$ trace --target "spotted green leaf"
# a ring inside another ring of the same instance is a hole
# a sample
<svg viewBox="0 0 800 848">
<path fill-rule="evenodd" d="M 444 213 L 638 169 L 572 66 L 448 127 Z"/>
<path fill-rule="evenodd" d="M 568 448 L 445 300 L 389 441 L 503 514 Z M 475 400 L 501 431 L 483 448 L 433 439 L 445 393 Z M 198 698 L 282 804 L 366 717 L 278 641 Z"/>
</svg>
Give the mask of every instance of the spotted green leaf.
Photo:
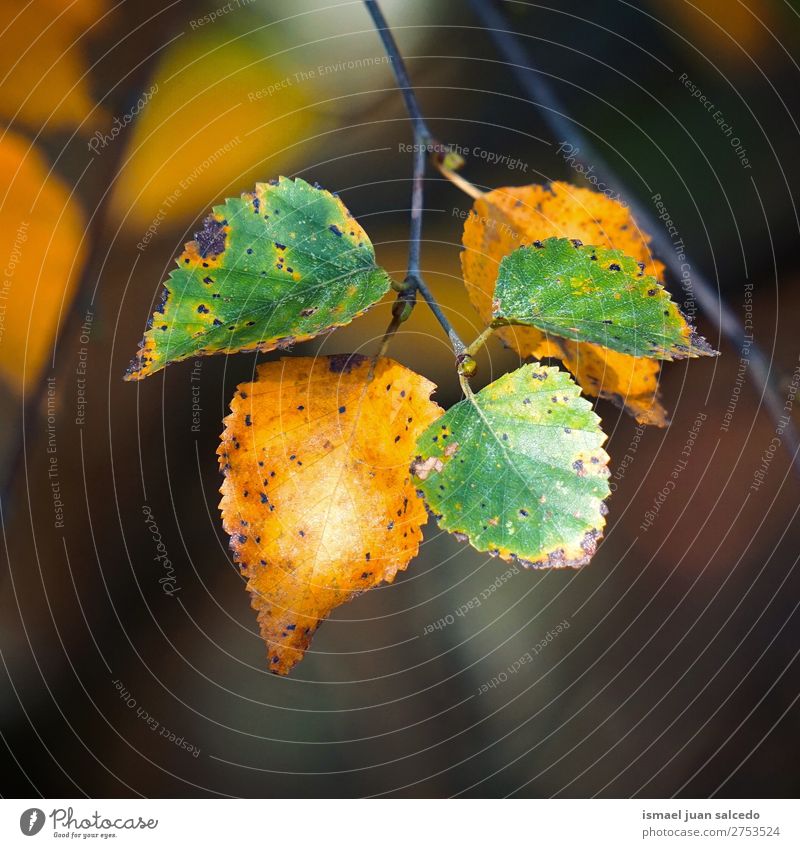
<svg viewBox="0 0 800 848">
<path fill-rule="evenodd" d="M 602 501 L 609 495 L 607 456 L 602 447 L 605 437 L 589 402 L 580 397 L 580 390 L 565 371 L 533 363 L 508 374 L 456 404 L 428 428 L 417 440 L 417 457 L 411 468 L 414 480 L 441 527 L 470 542 L 476 549 L 532 567 L 577 567 L 589 561 L 602 534 L 607 509 Z"/>
<path fill-rule="evenodd" d="M 533 326 L 546 333 L 580 342 L 593 343 L 624 354 L 655 359 L 669 360 L 716 354 L 707 342 L 694 331 L 666 291 L 655 278 L 645 274 L 644 265 L 618 250 L 585 245 L 575 239 L 551 238 L 515 250 L 504 258 L 500 265 L 492 310 L 495 325 L 514 324 Z"/>
<path fill-rule="evenodd" d="M 138 380 L 156 372 L 172 362 L 201 355 L 284 348 L 351 321 L 382 297 L 390 286 L 388 274 L 376 265 L 374 249 L 367 235 L 338 198 L 299 179 L 281 178 L 273 183 L 257 183 L 254 192 L 228 199 L 216 208 L 184 250 L 164 287 L 163 302 L 153 317 L 126 379 Z"/>
</svg>

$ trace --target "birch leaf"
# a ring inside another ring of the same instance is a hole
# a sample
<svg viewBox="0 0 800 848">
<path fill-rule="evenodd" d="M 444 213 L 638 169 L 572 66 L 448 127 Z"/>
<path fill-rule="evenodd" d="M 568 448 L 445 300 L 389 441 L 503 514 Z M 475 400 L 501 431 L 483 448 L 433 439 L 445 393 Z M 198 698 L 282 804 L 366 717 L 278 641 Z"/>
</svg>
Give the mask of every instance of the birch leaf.
<svg viewBox="0 0 800 848">
<path fill-rule="evenodd" d="M 249 589 L 267 647 L 270 671 L 284 675 L 302 658 L 320 621 L 339 605 L 383 582 L 391 582 L 417 553 L 427 513 L 412 484 L 409 470 L 418 436 L 442 411 L 429 397 L 435 385 L 386 357 L 379 360 L 370 380 L 370 359 L 347 355 L 312 358 L 289 358 L 259 366 L 256 381 L 240 385 L 233 399 L 218 453 L 225 478 L 221 490 L 223 523 Z"/>
<path fill-rule="evenodd" d="M 630 356 L 669 360 L 715 354 L 707 342 L 695 333 L 663 287 L 654 278 L 644 274 L 644 266 L 620 251 L 585 245 L 577 240 L 552 238 L 515 250 L 502 260 L 494 296 L 493 317 L 498 322 L 533 326 L 547 334 L 595 344 Z"/>
<path fill-rule="evenodd" d="M 605 525 L 605 499 L 609 494 L 607 456 L 602 447 L 605 437 L 590 403 L 580 396 L 580 389 L 564 371 L 536 363 L 520 367 L 456 404 L 420 436 L 411 473 L 442 528 L 468 540 L 478 550 L 530 567 L 576 567 L 589 562 Z"/>
<path fill-rule="evenodd" d="M 171 363 L 195 356 L 256 350 L 267 351 L 313 338 L 326 330 L 345 325 L 380 299 L 390 287 L 388 273 L 375 265 L 375 253 L 369 238 L 337 197 L 302 180 L 282 178 L 274 183 L 256 183 L 255 191 L 217 206 L 193 241 L 187 244 L 165 286 L 163 303 L 154 316 L 126 379 L 141 380 Z"/>
<path fill-rule="evenodd" d="M 492 319 L 492 303 L 501 259 L 522 245 L 553 237 L 575 238 L 584 242 L 622 251 L 645 265 L 645 273 L 663 282 L 663 265 L 652 257 L 649 247 L 649 236 L 638 229 L 628 209 L 620 202 L 601 193 L 559 182 L 549 184 L 499 188 L 477 199 L 465 223 L 463 236 L 462 269 L 469 296 L 482 319 L 488 324 Z M 609 399 L 626 409 L 641 423 L 666 427 L 668 415 L 659 398 L 658 389 L 659 362 L 614 352 L 595 344 L 549 337 L 534 327 L 508 326 L 497 331 L 497 335 L 523 357 L 556 357 L 562 360 L 587 393 Z"/>
</svg>

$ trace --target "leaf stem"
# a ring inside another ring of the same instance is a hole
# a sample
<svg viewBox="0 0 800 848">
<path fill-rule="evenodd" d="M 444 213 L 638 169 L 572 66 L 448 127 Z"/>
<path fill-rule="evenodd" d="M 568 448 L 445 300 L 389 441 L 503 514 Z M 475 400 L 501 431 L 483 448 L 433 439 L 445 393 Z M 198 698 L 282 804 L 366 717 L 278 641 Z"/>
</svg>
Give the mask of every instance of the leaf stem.
<svg viewBox="0 0 800 848">
<path fill-rule="evenodd" d="M 375 356 L 375 362 L 386 354 L 390 341 L 397 331 L 402 322 L 398 316 L 393 316 L 382 338 L 381 343 Z"/>
<path fill-rule="evenodd" d="M 379 360 L 386 355 L 390 343 L 400 326 L 402 322 L 400 315 L 394 314 L 384 333 L 377 351 L 372 358 L 366 382 L 369 383 L 373 378 Z"/>
<path fill-rule="evenodd" d="M 461 175 L 446 166 L 444 162 L 439 159 L 435 159 L 435 164 L 440 173 L 463 192 L 474 199 L 482 198 L 485 193 Z"/>
<path fill-rule="evenodd" d="M 473 342 L 468 345 L 465 352 L 470 356 L 474 356 L 483 346 L 488 339 L 495 331 L 495 326 L 489 324 Z"/>
<path fill-rule="evenodd" d="M 424 201 L 424 182 L 428 147 L 436 142 L 422 114 L 403 59 L 390 28 L 376 0 L 363 0 L 381 38 L 413 127 L 414 147 L 408 265 L 405 281 L 406 287 L 399 294 L 393 310 L 393 316 L 401 323 L 408 319 L 415 305 L 418 293 L 422 296 L 448 337 L 457 359 L 465 355 L 466 346 L 442 310 L 423 278 L 420 269 L 421 242 Z"/>
<path fill-rule="evenodd" d="M 460 385 L 465 396 L 468 400 L 472 401 L 474 394 L 471 386 L 469 382 L 469 377 L 463 373 L 459 373 L 459 379 Z"/>
<path fill-rule="evenodd" d="M 650 234 L 658 256 L 679 280 L 682 275 L 682 262 L 692 266 L 693 293 L 700 307 L 719 333 L 736 349 L 740 350 L 746 338 L 744 328 L 734 312 L 722 299 L 716 287 L 696 270 L 698 266 L 687 256 L 681 261 L 668 235 L 648 209 L 637 201 L 636 197 L 597 152 L 578 125 L 568 117 L 568 113 L 544 76 L 529 57 L 502 11 L 490 0 L 470 0 L 471 6 L 529 99 L 538 109 L 554 136 L 573 145 L 575 158 L 592 167 L 598 176 L 602 175 L 606 183 L 625 198 L 633 216 Z M 774 374 L 773 363 L 755 343 L 750 342 L 750 378 L 761 393 L 760 400 L 776 425 L 783 415 L 785 398 L 779 389 L 779 381 Z M 792 421 L 783 429 L 782 442 L 790 455 L 796 471 L 800 472 L 800 435 Z"/>
</svg>

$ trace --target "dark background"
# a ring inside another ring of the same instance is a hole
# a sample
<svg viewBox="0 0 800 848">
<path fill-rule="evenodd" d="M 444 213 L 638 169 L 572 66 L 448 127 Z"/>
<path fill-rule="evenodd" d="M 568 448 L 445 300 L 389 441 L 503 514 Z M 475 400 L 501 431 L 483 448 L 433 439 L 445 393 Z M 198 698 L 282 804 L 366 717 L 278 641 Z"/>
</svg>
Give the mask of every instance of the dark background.
<svg viewBox="0 0 800 848">
<path fill-rule="evenodd" d="M 255 619 L 219 522 L 216 445 L 232 389 L 266 356 L 207 357 L 200 368 L 201 429 L 192 433 L 192 362 L 176 365 L 138 385 L 121 380 L 173 258 L 212 203 L 278 174 L 299 175 L 337 192 L 374 239 L 379 261 L 400 279 L 405 265 L 411 161 L 397 146 L 410 141 L 410 127 L 386 65 L 338 70 L 298 83 L 295 72 L 383 54 L 360 3 L 255 1 L 198 28 L 191 23 L 217 5 L 180 2 L 170 7 L 127 0 L 82 39 L 94 96 L 109 116 L 124 115 L 155 79 L 163 102 L 144 158 L 142 126 L 129 126 L 77 186 L 96 246 L 56 352 L 57 434 L 65 515 L 65 529 L 54 528 L 42 411 L 9 393 L 4 415 L 3 573 L 0 588 L 1 698 L 0 791 L 7 796 L 453 796 L 793 796 L 798 792 L 798 483 L 784 449 L 774 454 L 761 487 L 749 489 L 775 432 L 751 381 L 743 385 L 729 431 L 720 428 L 738 380 L 740 349 L 720 339 L 705 316 L 698 324 L 722 357 L 665 365 L 662 384 L 673 425 L 646 431 L 611 500 L 608 531 L 591 565 L 580 571 L 517 573 L 477 609 L 426 636 L 424 630 L 490 585 L 507 567 L 460 544 L 428 523 L 421 555 L 396 582 L 340 608 L 321 628 L 307 657 L 288 679 L 269 675 Z M 797 364 L 800 255 L 797 209 L 800 20 L 795 5 L 778 0 L 567 3 L 506 3 L 508 18 L 576 121 L 645 205 L 660 191 L 692 257 L 743 321 L 745 284 L 752 282 L 755 340 L 768 355 L 784 392 Z M 528 102 L 465 2 L 413 2 L 385 4 L 433 132 L 446 141 L 520 158 L 524 171 L 469 158 L 464 174 L 477 185 L 491 187 L 579 177 L 566 165 L 535 104 Z M 460 216 L 470 200 L 436 175 L 428 174 L 422 266 L 427 278 L 465 339 L 481 329 L 460 282 Z M 438 383 L 437 401 L 446 407 L 459 397 L 448 344 L 426 309 L 420 306 L 395 342 L 391 355 Z M 389 317 L 390 297 L 364 318 L 294 353 L 373 351 Z M 55 133 L 39 140 L 64 179 L 75 182 L 87 161 L 86 138 L 101 124 L 90 115 L 84 138 Z M 237 134 L 244 140 L 206 169 L 142 251 L 137 247 L 162 201 L 208 156 Z M 707 415 L 685 471 L 651 528 L 642 532 L 643 515 L 666 482 L 699 412 Z M 93 308 L 86 424 L 74 423 L 75 367 L 84 312 Z M 636 434 L 636 423 L 612 405 L 598 401 L 615 472 Z M 747 149 L 752 168 L 744 169 L 725 134 L 678 79 L 685 72 L 716 105 Z M 151 507 L 174 566 L 180 592 L 166 597 L 142 505 Z M 475 694 L 565 619 L 571 624 L 534 661 L 488 694 Z M 483 359 L 479 385 L 518 362 L 494 341 Z M 196 756 L 150 730 L 137 707 L 201 752 Z M 292 84 L 254 102 L 247 94 L 289 78 Z M 137 706 L 123 704 L 114 681 L 120 681 Z"/>
</svg>

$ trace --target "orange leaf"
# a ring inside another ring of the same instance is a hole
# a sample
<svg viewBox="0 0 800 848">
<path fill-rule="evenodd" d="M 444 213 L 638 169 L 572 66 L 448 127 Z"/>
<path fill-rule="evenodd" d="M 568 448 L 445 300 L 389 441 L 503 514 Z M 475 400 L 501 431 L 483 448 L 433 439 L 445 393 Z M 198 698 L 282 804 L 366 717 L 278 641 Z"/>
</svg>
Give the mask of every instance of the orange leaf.
<svg viewBox="0 0 800 848">
<path fill-rule="evenodd" d="M 18 390 L 38 379 L 51 350 L 61 314 L 71 301 L 76 283 L 83 266 L 84 253 L 82 241 L 85 224 L 82 211 L 70 196 L 67 186 L 51 172 L 49 163 L 24 139 L 7 131 L 0 142 L 0 183 L 3 187 L 0 208 L 0 251 L 4 264 L 0 285 L 0 374 Z"/>
<path fill-rule="evenodd" d="M 3 90 L 0 100 L 0 116 L 13 123 L 21 122 L 32 129 L 62 130 L 77 127 L 87 134 L 99 126 L 104 126 L 108 119 L 104 110 L 95 106 L 89 87 L 88 69 L 84 53 L 87 40 L 96 30 L 91 28 L 93 23 L 100 20 L 107 7 L 106 0 L 75 0 L 67 4 L 53 0 L 32 0 L 24 5 L 6 1 L 1 3 L 8 23 L 3 26 L 0 56 L 0 78 Z M 93 114 L 92 126 L 85 122 Z"/>
<path fill-rule="evenodd" d="M 465 224 L 463 237 L 462 268 L 470 299 L 484 321 L 488 324 L 492 316 L 492 302 L 500 261 L 521 245 L 553 237 L 575 238 L 583 242 L 621 250 L 646 266 L 644 271 L 662 281 L 664 266 L 652 256 L 649 247 L 650 237 L 639 230 L 625 205 L 601 193 L 559 182 L 549 184 L 499 188 L 477 199 Z M 580 343 L 544 334 L 535 328 L 505 327 L 497 330 L 497 335 L 524 357 L 557 357 L 563 361 L 587 393 L 609 399 L 624 407 L 641 423 L 666 426 L 667 414 L 658 397 L 659 362 L 617 353 L 595 344 Z"/>
<path fill-rule="evenodd" d="M 140 238 L 139 249 L 144 249 L 160 229 L 180 226 L 184 218 L 263 178 L 265 172 L 288 172 L 299 151 L 306 149 L 317 116 L 306 108 L 306 94 L 300 85 L 281 86 L 288 74 L 256 32 L 249 34 L 226 30 L 227 23 L 217 22 L 214 26 L 180 39 L 166 50 L 153 79 L 156 92 L 137 117 L 113 199 L 112 212 Z"/>
<path fill-rule="evenodd" d="M 412 484 L 409 471 L 417 437 L 442 411 L 429 397 L 435 387 L 430 381 L 389 359 L 380 359 L 370 380 L 370 359 L 356 355 L 310 358 L 287 358 L 259 366 L 256 381 L 238 386 L 218 451 L 225 479 L 221 488 L 223 525 L 231 537 L 231 547 L 245 577 L 267 646 L 270 671 L 284 675 L 302 658 L 319 623 L 339 605 L 384 581 L 391 582 L 417 553 L 427 513 Z"/>
</svg>

